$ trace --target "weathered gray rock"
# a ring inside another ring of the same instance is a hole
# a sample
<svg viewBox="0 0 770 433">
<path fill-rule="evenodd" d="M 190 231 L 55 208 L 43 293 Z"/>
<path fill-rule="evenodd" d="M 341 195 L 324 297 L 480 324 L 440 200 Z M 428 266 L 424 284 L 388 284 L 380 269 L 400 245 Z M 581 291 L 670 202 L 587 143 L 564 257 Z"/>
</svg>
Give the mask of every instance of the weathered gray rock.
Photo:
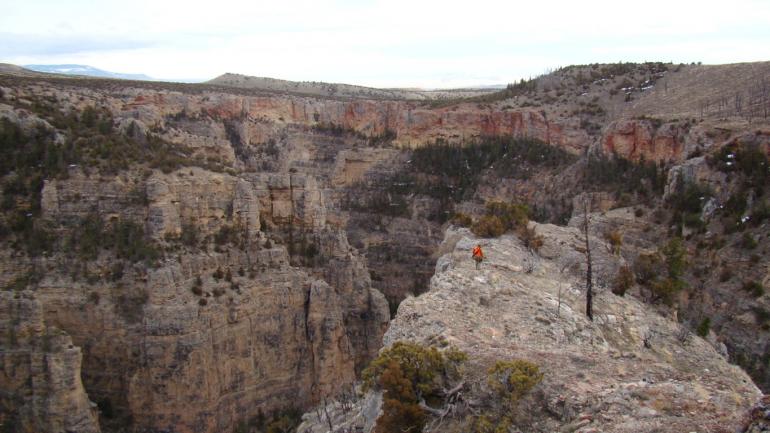
<svg viewBox="0 0 770 433">
<path fill-rule="evenodd" d="M 742 415 L 760 397 L 760 392 L 745 372 L 730 364 L 705 341 L 697 337 L 682 339 L 681 325 L 661 316 L 649 307 L 630 297 L 618 297 L 600 286 L 595 286 L 594 321 L 589 321 L 584 313 L 585 303 L 580 273 L 560 272 L 564 262 L 581 256 L 576 229 L 535 225 L 537 232 L 545 238 L 544 250 L 529 273 L 525 265 L 532 257 L 516 237 L 506 235 L 498 239 L 476 239 L 465 229 L 447 232 L 447 240 L 454 245 L 453 250 L 439 261 L 428 294 L 405 299 L 384 338 L 386 347 L 401 339 L 427 344 L 440 339 L 468 353 L 470 380 L 485 381 L 484 370 L 496 360 L 522 358 L 539 364 L 544 375 L 543 381 L 532 393 L 538 397 L 527 403 L 530 417 L 515 420 L 523 431 L 541 432 L 564 431 L 638 432 L 645 431 L 675 432 L 733 430 L 740 425 Z M 470 256 L 470 248 L 480 242 L 487 258 L 477 272 Z M 598 269 L 609 265 L 614 256 L 596 253 Z M 441 431 L 451 431 L 454 425 L 452 420 L 444 420 Z M 549 245 L 559 245 L 561 254 L 555 255 Z M 325 430 L 306 426 L 306 431 L 320 432 Z M 348 420 L 362 415 L 358 412 Z"/>
</svg>

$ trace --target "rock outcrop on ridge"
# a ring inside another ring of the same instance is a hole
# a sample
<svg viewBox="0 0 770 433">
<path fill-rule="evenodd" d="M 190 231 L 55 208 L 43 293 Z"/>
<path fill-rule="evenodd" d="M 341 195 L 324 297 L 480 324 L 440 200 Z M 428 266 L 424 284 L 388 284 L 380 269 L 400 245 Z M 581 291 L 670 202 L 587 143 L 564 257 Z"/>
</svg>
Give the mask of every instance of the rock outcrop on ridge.
<svg viewBox="0 0 770 433">
<path fill-rule="evenodd" d="M 533 226 L 546 242 L 538 256 L 528 251 L 517 238 L 508 234 L 498 239 L 477 239 L 464 229 L 448 231 L 442 247 L 446 253 L 438 261 L 429 292 L 403 301 L 385 336 L 385 346 L 404 340 L 430 345 L 453 346 L 469 354 L 468 391 L 484 385 L 486 369 L 497 360 L 524 359 L 538 364 L 545 377 L 524 402 L 526 413 L 515 414 L 519 431 L 536 432 L 570 431 L 587 432 L 733 432 L 761 394 L 745 372 L 731 364 L 706 341 L 689 333 L 678 323 L 631 297 L 618 297 L 602 286 L 595 287 L 594 322 L 589 321 L 584 313 L 585 306 L 582 237 L 578 229 L 544 225 Z M 339 406 L 332 407 L 333 421 L 342 427 L 371 428 L 377 415 L 377 396 L 370 393 L 355 410 L 344 415 Z M 594 270 L 601 274 L 619 265 L 618 259 L 606 253 L 600 239 L 591 238 Z M 328 432 L 328 425 L 318 421 L 318 413 L 306 414 L 300 432 Z M 475 270 L 469 251 L 479 241 L 487 256 L 480 270 Z M 455 431 L 460 420 L 444 420 L 440 427 L 430 431 Z"/>
</svg>

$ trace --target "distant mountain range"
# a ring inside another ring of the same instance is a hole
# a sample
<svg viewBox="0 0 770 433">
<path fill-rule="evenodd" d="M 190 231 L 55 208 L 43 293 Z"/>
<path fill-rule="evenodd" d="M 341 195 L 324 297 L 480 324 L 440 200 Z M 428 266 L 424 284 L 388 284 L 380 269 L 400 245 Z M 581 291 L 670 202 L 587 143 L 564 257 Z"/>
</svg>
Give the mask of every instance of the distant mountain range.
<svg viewBox="0 0 770 433">
<path fill-rule="evenodd" d="M 102 70 L 88 65 L 68 64 L 48 65 L 30 64 L 22 67 L 35 71 L 40 72 L 71 75 L 88 76 L 107 78 L 135 80 L 155 81 L 156 79 L 144 74 L 132 74 L 113 72 Z"/>
</svg>

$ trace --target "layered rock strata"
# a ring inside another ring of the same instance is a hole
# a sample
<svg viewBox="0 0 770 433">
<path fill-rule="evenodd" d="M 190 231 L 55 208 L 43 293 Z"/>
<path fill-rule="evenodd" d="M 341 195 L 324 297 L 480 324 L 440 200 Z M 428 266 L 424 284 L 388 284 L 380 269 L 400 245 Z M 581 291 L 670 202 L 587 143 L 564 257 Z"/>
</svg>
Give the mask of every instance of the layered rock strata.
<svg viewBox="0 0 770 433">
<path fill-rule="evenodd" d="M 57 433 L 100 433 L 96 405 L 90 401 L 80 377 L 82 356 L 81 348 L 74 346 L 71 337 L 61 330 L 46 324 L 41 304 L 32 292 L 25 291 L 17 293 L 0 292 L 0 318 L 4 331 L 0 337 L 0 387 L 3 391 L 0 397 L 0 424 L 4 430 L 22 433 L 46 432 Z"/>
</svg>

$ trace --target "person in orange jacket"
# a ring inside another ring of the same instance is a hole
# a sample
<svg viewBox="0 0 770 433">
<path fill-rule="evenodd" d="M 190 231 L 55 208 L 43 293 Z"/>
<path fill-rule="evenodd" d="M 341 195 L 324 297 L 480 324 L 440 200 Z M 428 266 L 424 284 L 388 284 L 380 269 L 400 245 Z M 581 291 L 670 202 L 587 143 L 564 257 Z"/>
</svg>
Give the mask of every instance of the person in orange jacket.
<svg viewBox="0 0 770 433">
<path fill-rule="evenodd" d="M 473 248 L 472 253 L 473 260 L 476 262 L 476 269 L 478 270 L 480 266 L 480 264 L 483 260 L 484 259 L 484 255 L 479 243 Z"/>
</svg>

